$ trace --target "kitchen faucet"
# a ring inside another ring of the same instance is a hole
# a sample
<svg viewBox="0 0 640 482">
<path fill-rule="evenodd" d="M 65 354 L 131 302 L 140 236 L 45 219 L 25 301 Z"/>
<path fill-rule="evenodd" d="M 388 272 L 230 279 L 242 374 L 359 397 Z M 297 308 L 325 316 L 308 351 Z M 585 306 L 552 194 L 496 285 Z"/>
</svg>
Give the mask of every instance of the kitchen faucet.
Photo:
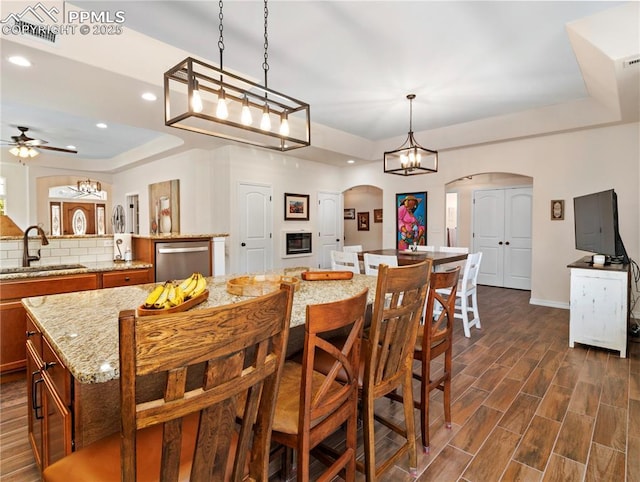
<svg viewBox="0 0 640 482">
<path fill-rule="evenodd" d="M 28 235 L 29 231 L 33 229 L 37 229 L 38 233 L 42 238 L 41 245 L 48 245 L 49 243 L 47 238 L 42 228 L 36 225 L 32 225 L 27 228 L 24 233 L 23 242 L 23 260 L 22 267 L 29 267 L 31 261 L 35 261 L 40 260 L 40 249 L 38 249 L 38 254 L 35 256 L 29 256 Z"/>
</svg>

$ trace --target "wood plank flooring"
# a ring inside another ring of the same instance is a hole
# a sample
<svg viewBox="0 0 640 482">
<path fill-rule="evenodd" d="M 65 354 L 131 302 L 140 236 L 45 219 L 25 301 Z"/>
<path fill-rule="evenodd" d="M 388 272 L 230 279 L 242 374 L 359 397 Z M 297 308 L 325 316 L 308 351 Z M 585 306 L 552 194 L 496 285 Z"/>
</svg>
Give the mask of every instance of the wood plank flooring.
<svg viewBox="0 0 640 482">
<path fill-rule="evenodd" d="M 480 286 L 479 299 L 482 330 L 472 329 L 472 339 L 464 338 L 459 320 L 455 330 L 452 416 L 453 429 L 444 428 L 441 392 L 433 393 L 430 418 L 431 454 L 418 454 L 418 481 L 451 481 L 474 482 L 507 481 L 585 481 L 640 482 L 640 342 L 630 341 L 627 359 L 619 359 L 619 353 L 580 345 L 573 349 L 568 347 L 568 310 L 529 305 L 530 292 Z M 0 385 L 0 480 L 5 481 L 39 481 L 27 440 L 26 417 L 26 388 L 23 380 Z M 412 481 L 405 458 L 382 477 L 383 481 Z M 379 425 L 377 451 L 381 456 L 394 446 L 394 436 Z M 379 399 L 376 410 L 401 415 L 398 403 Z M 341 433 L 334 434 L 334 446 L 340 447 Z M 316 473 L 320 466 L 315 462 Z"/>
</svg>

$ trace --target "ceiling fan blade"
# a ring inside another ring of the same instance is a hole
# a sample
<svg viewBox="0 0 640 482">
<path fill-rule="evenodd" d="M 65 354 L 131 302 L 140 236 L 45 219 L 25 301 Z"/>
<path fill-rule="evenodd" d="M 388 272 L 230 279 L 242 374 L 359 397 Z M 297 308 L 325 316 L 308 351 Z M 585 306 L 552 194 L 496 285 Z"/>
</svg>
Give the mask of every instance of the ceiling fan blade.
<svg viewBox="0 0 640 482">
<path fill-rule="evenodd" d="M 25 140 L 24 145 L 31 147 L 38 147 L 48 143 L 49 142 L 44 140 L 38 139 L 30 139 L 26 141 Z"/>
<path fill-rule="evenodd" d="M 61 152 L 72 153 L 77 153 L 77 150 L 55 147 L 51 146 L 40 145 L 36 146 L 34 146 L 38 149 L 48 150 Z"/>
</svg>

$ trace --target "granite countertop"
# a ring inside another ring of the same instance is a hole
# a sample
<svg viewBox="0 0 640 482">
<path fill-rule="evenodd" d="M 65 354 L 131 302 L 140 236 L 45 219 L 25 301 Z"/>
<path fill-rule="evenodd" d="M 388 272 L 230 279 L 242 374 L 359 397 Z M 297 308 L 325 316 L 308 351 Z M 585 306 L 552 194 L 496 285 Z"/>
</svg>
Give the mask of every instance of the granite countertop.
<svg viewBox="0 0 640 482">
<path fill-rule="evenodd" d="M 77 264 L 66 264 L 50 265 L 51 269 L 47 269 L 47 265 L 37 266 L 33 266 L 29 268 L 7 268 L 0 271 L 0 281 L 26 280 L 27 279 L 50 276 L 60 276 L 80 274 L 96 272 L 119 271 L 133 269 L 144 269 L 153 267 L 153 264 L 140 261 L 122 262 L 106 261 L 100 262 L 85 262 Z"/>
<path fill-rule="evenodd" d="M 224 237 L 228 237 L 230 235 L 227 233 L 211 234 L 191 234 L 173 233 L 168 234 L 162 234 L 140 235 L 135 234 L 131 237 L 135 238 L 157 240 L 188 239 L 192 239 Z"/>
<path fill-rule="evenodd" d="M 119 377 L 118 332 L 118 315 L 121 310 L 134 309 L 142 305 L 147 296 L 157 284 L 140 285 L 27 298 L 21 300 L 26 309 L 65 365 L 79 383 L 102 383 Z M 299 289 L 295 292 L 290 327 L 305 324 L 306 305 L 330 302 L 350 297 L 369 287 L 368 301 L 373 304 L 377 278 L 364 275 L 354 275 L 354 279 L 338 281 L 301 281 Z M 209 298 L 192 309 L 199 309 L 233 303 L 252 298 L 228 294 L 225 283 L 235 275 L 208 277 Z"/>
<path fill-rule="evenodd" d="M 229 233 L 223 233 L 213 234 L 209 233 L 199 234 L 173 233 L 165 235 L 166 234 L 148 235 L 132 234 L 132 238 L 152 239 L 156 240 L 167 239 L 174 239 L 178 238 L 182 239 L 203 238 L 228 237 Z M 81 239 L 96 238 L 113 239 L 114 235 L 112 233 L 107 235 L 71 235 L 47 236 L 49 240 L 68 239 Z M 23 235 L 12 235 L 8 236 L 0 236 L 0 241 L 23 240 Z M 40 238 L 35 234 L 28 239 Z"/>
</svg>

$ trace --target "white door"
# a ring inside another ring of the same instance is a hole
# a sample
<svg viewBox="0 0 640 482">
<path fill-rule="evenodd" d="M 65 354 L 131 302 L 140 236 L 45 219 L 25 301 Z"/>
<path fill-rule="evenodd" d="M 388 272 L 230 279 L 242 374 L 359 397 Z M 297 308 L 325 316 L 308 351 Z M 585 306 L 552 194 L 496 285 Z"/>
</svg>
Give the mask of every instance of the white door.
<svg viewBox="0 0 640 482">
<path fill-rule="evenodd" d="M 532 188 L 510 188 L 479 191 L 474 192 L 473 217 L 474 222 L 473 250 L 484 253 L 477 283 L 494 286 L 522 289 L 530 289 L 531 267 L 531 234 Z"/>
<path fill-rule="evenodd" d="M 318 224 L 319 228 L 318 237 L 318 251 L 319 268 L 328 269 L 331 267 L 331 259 L 330 254 L 332 250 L 339 250 L 341 246 L 343 223 L 340 213 L 342 213 L 342 198 L 340 193 L 318 192 Z"/>
<path fill-rule="evenodd" d="M 240 273 L 258 273 L 273 270 L 272 203 L 272 186 L 240 183 L 238 189 L 239 256 L 240 264 Z"/>
</svg>

